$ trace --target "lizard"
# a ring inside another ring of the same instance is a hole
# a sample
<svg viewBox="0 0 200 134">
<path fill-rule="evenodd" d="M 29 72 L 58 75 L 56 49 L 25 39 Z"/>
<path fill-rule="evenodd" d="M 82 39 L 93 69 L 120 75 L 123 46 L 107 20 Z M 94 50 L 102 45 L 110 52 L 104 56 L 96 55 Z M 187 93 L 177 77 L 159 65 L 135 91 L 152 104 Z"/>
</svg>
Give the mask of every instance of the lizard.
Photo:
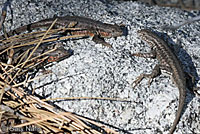
<svg viewBox="0 0 200 134">
<path fill-rule="evenodd" d="M 157 58 L 159 62 L 154 68 L 151 74 L 142 74 L 136 78 L 137 79 L 133 82 L 135 85 L 134 87 L 140 83 L 142 79 L 146 77 L 150 78 L 148 84 L 150 85 L 152 81 L 152 79 L 161 74 L 162 72 L 161 73 L 162 70 L 166 71 L 170 73 L 175 84 L 178 87 L 179 91 L 179 103 L 178 108 L 175 119 L 171 128 L 169 132 L 171 134 L 175 131 L 177 125 L 181 117 L 182 111 L 183 109 L 186 96 L 186 75 L 184 71 L 181 63 L 178 58 L 175 54 L 170 46 L 162 39 L 155 33 L 148 29 L 142 29 L 137 32 L 141 39 L 148 43 L 152 51 L 149 53 L 133 53 L 132 56 L 135 56 L 147 58 Z"/>
<path fill-rule="evenodd" d="M 57 62 L 69 57 L 72 55 L 73 55 L 73 51 L 71 49 L 67 50 L 62 46 L 62 43 L 54 43 L 47 45 L 43 44 L 36 49 L 32 56 L 32 57 L 36 57 L 41 55 L 42 54 L 47 53 L 43 56 L 48 56 L 48 58 L 46 60 L 47 63 L 53 62 Z M 12 58 L 13 58 L 13 63 L 11 64 L 15 64 L 18 63 L 19 58 L 21 58 L 21 56 L 20 55 L 27 51 L 29 48 L 29 53 L 31 53 L 34 47 L 33 45 L 24 47 L 17 48 L 15 49 L 14 54 Z M 28 57 L 24 57 L 25 60 Z M 50 51 L 50 50 L 54 50 L 55 51 Z"/>
<path fill-rule="evenodd" d="M 52 18 L 50 18 L 42 20 L 17 28 L 16 29 L 11 31 L 6 34 L 7 36 L 11 36 L 15 34 L 19 34 L 26 31 L 31 31 L 35 29 L 48 27 L 52 24 L 55 19 L 57 19 L 56 24 L 55 22 L 54 28 L 66 27 L 73 28 L 80 28 L 83 30 L 72 31 L 68 31 L 72 34 L 83 34 L 87 36 L 93 37 L 93 39 L 92 39 L 94 42 L 102 44 L 106 46 L 111 47 L 111 45 L 104 41 L 104 38 L 118 37 L 124 34 L 123 29 L 123 27 L 121 26 L 116 25 L 108 24 L 98 21 L 89 18 L 78 16 L 69 16 L 59 17 L 55 16 Z M 5 38 L 5 35 L 1 35 L 3 36 L 0 36 L 0 40 Z"/>
<path fill-rule="evenodd" d="M 50 63 L 54 62 L 58 62 L 65 59 L 71 57 L 69 56 L 73 55 L 73 50 L 69 49 L 65 49 L 61 43 L 57 43 L 55 44 L 54 43 L 47 45 L 43 44 L 34 52 L 31 58 L 33 58 L 32 60 L 28 61 L 26 65 L 24 67 L 22 72 L 26 72 L 35 68 L 37 69 L 42 68 Z M 3 53 L 0 60 L 1 60 L 1 62 L 9 64 L 14 66 L 18 68 L 20 67 L 20 64 L 24 62 L 29 54 L 33 51 L 34 45 L 24 47 L 16 48 L 13 50 L 13 54 L 10 54 L 13 56 L 8 55 L 5 53 Z M 12 53 L 12 49 L 8 51 L 10 52 L 8 53 Z M 10 68 L 6 69 L 9 70 L 9 69 Z M 10 61 L 9 63 L 7 62 Z M 38 57 L 39 56 L 41 57 Z"/>
</svg>

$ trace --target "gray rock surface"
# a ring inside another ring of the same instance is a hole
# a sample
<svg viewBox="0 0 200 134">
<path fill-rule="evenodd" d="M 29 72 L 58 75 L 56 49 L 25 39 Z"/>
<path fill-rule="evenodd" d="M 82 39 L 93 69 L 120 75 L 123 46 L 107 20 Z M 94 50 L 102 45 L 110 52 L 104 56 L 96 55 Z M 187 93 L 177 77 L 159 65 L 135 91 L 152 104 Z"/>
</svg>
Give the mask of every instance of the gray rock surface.
<svg viewBox="0 0 200 134">
<path fill-rule="evenodd" d="M 157 31 L 165 33 L 160 27 L 167 24 L 175 24 L 197 15 L 199 12 L 186 12 L 179 9 L 158 7 L 159 6 L 148 6 L 141 3 L 133 2 L 108 2 L 105 0 L 58 0 L 54 1 L 50 0 L 13 0 L 11 4 L 13 15 L 13 19 L 9 7 L 5 25 L 8 31 L 15 28 L 32 22 L 51 17 L 55 15 L 61 16 L 72 15 L 84 16 L 107 23 L 114 24 L 124 24 L 128 29 L 129 35 L 105 40 L 113 46 L 112 50 L 99 44 L 95 44 L 90 38 L 73 41 L 66 41 L 64 44 L 66 48 L 70 48 L 74 50 L 74 55 L 65 60 L 55 64 L 49 68 L 53 73 L 46 77 L 32 83 L 36 89 L 36 93 L 48 98 L 77 97 L 100 97 L 123 98 L 133 102 L 128 102 L 97 100 L 76 100 L 55 102 L 55 104 L 64 109 L 92 119 L 104 122 L 115 127 L 115 129 L 121 133 L 146 134 L 150 134 L 162 132 L 168 133 L 169 129 L 174 121 L 178 103 L 178 90 L 169 77 L 163 74 L 154 79 L 150 88 L 147 84 L 148 80 L 144 79 L 133 91 L 132 87 L 132 83 L 135 78 L 142 73 L 149 73 L 157 63 L 157 60 L 147 59 L 136 57 L 130 57 L 129 53 L 140 52 L 147 52 L 150 50 L 147 44 L 140 40 L 136 33 L 138 29 L 147 28 L 151 28 Z M 174 32 L 167 32 L 174 43 L 176 43 L 182 47 L 177 53 L 184 65 L 186 71 L 196 76 L 200 74 L 200 26 L 200 21 L 187 25 Z M 178 125 L 175 133 L 179 134 L 194 133 L 200 133 L 200 99 L 196 97 L 189 91 L 187 91 L 187 106 L 181 120 Z M 196 68 L 196 74 L 193 65 L 193 63 Z"/>
</svg>

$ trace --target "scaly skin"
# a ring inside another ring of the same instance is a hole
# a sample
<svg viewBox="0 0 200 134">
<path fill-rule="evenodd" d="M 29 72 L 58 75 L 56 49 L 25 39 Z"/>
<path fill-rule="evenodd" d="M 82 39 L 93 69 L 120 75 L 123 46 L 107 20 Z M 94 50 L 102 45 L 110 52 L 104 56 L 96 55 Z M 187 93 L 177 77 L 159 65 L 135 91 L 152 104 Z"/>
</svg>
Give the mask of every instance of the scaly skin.
<svg viewBox="0 0 200 134">
<path fill-rule="evenodd" d="M 7 33 L 8 36 L 11 36 L 15 34 L 19 34 L 26 31 L 30 31 L 39 28 L 49 27 L 53 22 L 56 18 L 57 20 L 54 26 L 55 27 L 57 28 L 62 27 L 72 27 L 84 29 L 83 32 L 83 33 L 87 33 L 88 36 L 94 36 L 96 35 L 102 38 L 106 38 L 117 37 L 123 35 L 123 31 L 121 27 L 117 25 L 107 24 L 87 18 L 78 16 L 66 16 L 62 17 L 57 17 L 46 19 L 36 22 L 20 27 Z M 82 34 L 81 33 L 81 31 L 77 31 L 77 33 L 75 31 L 74 34 Z M 2 39 L 4 38 L 3 34 L 1 37 L 0 35 L 0 39 Z M 86 30 L 87 32 L 84 31 Z"/>
<path fill-rule="evenodd" d="M 153 59 L 154 55 L 158 60 L 160 64 L 154 69 L 160 69 L 165 70 L 171 73 L 173 79 L 175 83 L 179 90 L 179 104 L 178 109 L 175 120 L 174 120 L 173 124 L 169 133 L 172 134 L 175 130 L 178 123 L 181 117 L 182 111 L 183 109 L 186 96 L 186 85 L 185 72 L 184 72 L 180 62 L 176 55 L 173 52 L 166 42 L 165 42 L 159 37 L 156 34 L 149 30 L 145 29 L 138 31 L 138 33 L 142 40 L 146 41 L 150 46 L 153 49 L 151 50 L 155 53 L 151 53 L 151 56 L 146 54 L 139 53 L 135 54 L 133 54 L 134 56 L 145 57 L 152 57 Z M 159 70 L 153 70 L 155 71 L 151 73 L 153 74 L 144 74 L 140 76 L 139 80 L 136 80 L 135 83 L 137 84 L 143 79 L 141 78 L 148 77 L 153 78 L 158 75 Z"/>
</svg>

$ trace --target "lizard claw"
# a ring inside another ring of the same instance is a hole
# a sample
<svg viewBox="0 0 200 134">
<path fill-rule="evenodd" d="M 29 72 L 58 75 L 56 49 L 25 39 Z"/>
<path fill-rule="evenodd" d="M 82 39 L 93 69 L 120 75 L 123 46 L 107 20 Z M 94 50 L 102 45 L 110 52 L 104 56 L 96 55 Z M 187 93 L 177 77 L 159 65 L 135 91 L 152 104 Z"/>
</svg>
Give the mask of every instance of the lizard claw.
<svg viewBox="0 0 200 134">
<path fill-rule="evenodd" d="M 141 75 L 136 78 L 136 79 L 132 84 L 132 85 L 135 84 L 133 87 L 133 89 L 141 82 L 143 78 L 148 77 L 149 79 L 148 83 L 148 87 L 150 87 L 151 84 L 154 77 L 152 74 L 141 74 Z"/>
<path fill-rule="evenodd" d="M 148 82 L 148 88 L 149 88 L 152 82 L 153 78 L 151 76 Z"/>
<path fill-rule="evenodd" d="M 135 81 L 133 81 L 132 86 L 133 84 L 133 89 L 140 83 L 145 76 L 144 75 L 146 74 L 141 74 L 141 75 L 137 77 Z"/>
</svg>

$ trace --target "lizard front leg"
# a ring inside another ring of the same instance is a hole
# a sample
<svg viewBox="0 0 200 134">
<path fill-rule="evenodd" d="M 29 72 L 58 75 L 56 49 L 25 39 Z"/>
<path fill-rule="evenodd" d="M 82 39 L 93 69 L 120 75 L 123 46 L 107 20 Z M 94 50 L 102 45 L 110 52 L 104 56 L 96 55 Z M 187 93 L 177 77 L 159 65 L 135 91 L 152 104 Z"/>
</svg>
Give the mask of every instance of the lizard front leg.
<svg viewBox="0 0 200 134">
<path fill-rule="evenodd" d="M 134 88 L 141 82 L 143 78 L 147 77 L 150 78 L 148 83 L 149 87 L 151 83 L 153 78 L 154 78 L 159 75 L 160 75 L 161 71 L 160 70 L 160 66 L 158 65 L 156 65 L 153 70 L 151 74 L 142 74 L 136 78 L 136 79 L 132 84 L 132 85 L 135 84 L 133 87 Z M 132 56 L 142 57 L 147 58 L 156 58 L 156 53 L 153 49 L 150 53 L 133 53 Z"/>
<path fill-rule="evenodd" d="M 148 86 L 150 86 L 153 79 L 154 78 L 160 75 L 161 73 L 160 69 L 159 64 L 157 64 L 152 71 L 152 73 L 150 74 L 142 74 L 136 78 L 137 79 L 133 82 L 132 86 L 133 84 L 133 88 L 135 88 L 142 80 L 144 78 L 148 77 L 148 79 L 149 77 Z"/>
<path fill-rule="evenodd" d="M 97 36 L 99 35 L 94 35 L 92 39 L 95 43 L 104 45 L 105 46 L 112 48 L 112 47 L 109 43 L 105 42 L 104 38 Z"/>
</svg>

